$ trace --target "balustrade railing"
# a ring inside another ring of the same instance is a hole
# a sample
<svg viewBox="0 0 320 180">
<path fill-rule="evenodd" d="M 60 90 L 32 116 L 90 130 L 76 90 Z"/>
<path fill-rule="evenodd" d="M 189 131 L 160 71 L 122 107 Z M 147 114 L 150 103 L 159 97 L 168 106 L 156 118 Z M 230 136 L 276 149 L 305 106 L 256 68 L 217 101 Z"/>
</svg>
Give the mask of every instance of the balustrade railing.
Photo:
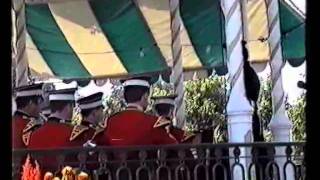
<svg viewBox="0 0 320 180">
<path fill-rule="evenodd" d="M 257 179 L 261 180 L 278 179 L 282 178 L 288 180 L 305 180 L 304 150 L 305 144 L 301 142 L 294 143 L 259 143 L 219 144 L 207 144 L 189 145 L 185 144 L 175 145 L 140 146 L 120 147 L 73 148 L 58 149 L 50 150 L 14 150 L 13 155 L 13 179 L 20 179 L 23 163 L 28 154 L 35 160 L 39 162 L 42 173 L 48 171 L 59 174 L 62 168 L 67 165 L 82 171 L 88 172 L 92 179 L 139 180 L 145 179 L 152 180 L 165 180 L 163 179 L 174 180 L 182 179 L 191 180 L 217 180 L 244 179 L 253 180 Z M 244 155 L 243 152 L 249 152 Z"/>
</svg>

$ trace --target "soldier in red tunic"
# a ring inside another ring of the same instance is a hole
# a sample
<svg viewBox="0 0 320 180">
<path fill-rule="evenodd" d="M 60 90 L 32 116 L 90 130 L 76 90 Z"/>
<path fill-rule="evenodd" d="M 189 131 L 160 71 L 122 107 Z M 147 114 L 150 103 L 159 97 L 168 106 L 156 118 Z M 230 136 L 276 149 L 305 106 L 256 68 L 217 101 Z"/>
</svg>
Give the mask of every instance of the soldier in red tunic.
<svg viewBox="0 0 320 180">
<path fill-rule="evenodd" d="M 86 142 L 82 145 L 85 147 L 89 148 L 93 148 L 97 146 L 98 145 L 106 145 L 104 139 L 103 133 L 104 131 L 104 126 L 100 124 L 102 123 L 104 117 L 103 110 L 102 98 L 103 94 L 102 92 L 96 92 L 98 93 L 91 94 L 84 97 L 81 97 L 77 102 L 81 111 L 82 119 L 81 124 L 77 126 L 79 126 L 86 130 L 82 131 L 82 135 L 86 140 Z M 93 169 L 97 169 L 99 167 L 98 158 L 98 153 L 94 152 L 94 150 L 90 152 L 89 153 L 88 161 L 86 167 L 91 170 Z M 94 163 L 88 163 L 92 161 Z"/>
<path fill-rule="evenodd" d="M 98 92 L 81 98 L 77 101 L 81 110 L 82 119 L 80 127 L 81 125 L 87 129 L 88 129 L 88 137 L 86 143 L 84 144 L 85 148 L 86 146 L 90 147 L 94 147 L 97 145 L 105 145 L 103 136 L 104 126 L 100 123 L 102 122 L 104 117 L 103 110 L 102 98 L 103 94 L 102 92 Z"/>
<path fill-rule="evenodd" d="M 167 133 L 171 136 L 175 138 L 179 143 L 191 143 L 194 138 L 195 138 L 195 134 L 185 131 L 174 126 L 172 124 L 173 115 L 175 107 L 175 99 L 178 95 L 170 95 L 168 96 L 162 96 L 152 97 L 153 101 L 153 109 L 154 113 L 158 116 L 161 116 L 165 118 L 170 121 L 170 124 L 166 126 Z"/>
<path fill-rule="evenodd" d="M 81 147 L 87 141 L 87 137 L 82 135 L 85 130 L 86 132 L 86 128 L 79 126 L 75 126 L 71 124 L 71 119 L 73 114 L 73 110 L 75 102 L 75 98 L 74 94 L 77 88 L 67 88 L 69 89 L 54 90 L 50 92 L 49 97 L 51 113 L 46 122 L 32 134 L 28 148 L 33 149 L 52 149 L 72 147 Z M 58 165 L 56 159 L 52 156 L 47 156 L 49 157 L 38 158 L 39 163 L 44 169 L 49 170 L 57 170 Z M 65 165 L 68 165 L 69 162 L 73 162 L 77 161 L 77 157 L 74 155 L 68 155 L 65 160 Z"/>
<path fill-rule="evenodd" d="M 42 102 L 42 83 L 40 84 L 36 84 L 24 86 L 20 87 L 16 89 L 16 99 L 17 109 L 13 117 L 12 124 L 12 145 L 13 149 L 25 148 L 28 142 L 28 138 L 35 129 L 41 125 L 41 122 L 37 121 L 40 111 L 40 106 Z"/>
<path fill-rule="evenodd" d="M 122 82 L 124 87 L 124 98 L 127 104 L 127 106 L 125 110 L 117 113 L 112 116 L 106 121 L 107 123 L 104 135 L 108 144 L 112 146 L 131 145 L 140 145 L 163 144 L 174 144 L 178 142 L 175 139 L 169 136 L 164 127 L 171 122 L 164 118 L 151 115 L 144 113 L 147 107 L 149 98 L 150 78 L 146 77 L 138 77 L 129 79 Z"/>
<path fill-rule="evenodd" d="M 172 125 L 172 120 L 174 116 L 175 106 L 175 99 L 178 95 L 170 95 L 168 96 L 162 96 L 152 97 L 153 101 L 153 112 L 158 116 L 162 116 L 164 117 L 171 122 L 170 124 L 166 126 L 167 132 L 170 136 L 174 137 L 179 143 L 186 143 L 199 144 L 200 142 L 200 136 L 194 134 L 190 132 L 185 131 L 179 128 Z M 190 149 L 190 151 L 185 151 L 188 158 L 197 158 L 197 153 L 195 149 Z M 187 166 L 193 166 L 198 162 L 192 161 L 194 160 L 190 160 L 186 162 Z M 179 165 L 178 162 L 172 161 L 168 163 L 169 166 L 176 167 Z M 170 153 L 170 151 L 169 150 L 169 155 L 175 158 L 178 158 L 173 155 L 176 153 Z M 183 180 L 183 176 L 178 175 Z"/>
<path fill-rule="evenodd" d="M 50 106 L 52 113 L 48 118 L 46 123 L 32 134 L 28 147 L 32 149 L 52 149 L 60 147 L 64 147 L 80 145 L 78 144 L 80 143 L 75 140 L 78 134 L 78 130 L 71 124 L 71 120 L 74 106 L 75 102 L 74 95 L 76 88 L 71 88 L 69 89 L 55 90 L 50 93 L 49 98 L 50 102 Z"/>
</svg>

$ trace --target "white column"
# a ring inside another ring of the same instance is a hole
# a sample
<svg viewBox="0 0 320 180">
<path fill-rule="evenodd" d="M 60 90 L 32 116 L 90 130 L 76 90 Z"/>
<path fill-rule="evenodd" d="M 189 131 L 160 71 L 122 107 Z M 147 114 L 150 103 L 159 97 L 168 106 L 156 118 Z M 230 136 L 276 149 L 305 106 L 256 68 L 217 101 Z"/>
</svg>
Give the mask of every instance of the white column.
<svg viewBox="0 0 320 180">
<path fill-rule="evenodd" d="M 228 125 L 228 129 L 229 141 L 231 143 L 242 143 L 247 142 L 252 140 L 252 118 L 253 110 L 247 99 L 245 95 L 244 79 L 243 68 L 243 62 L 242 47 L 241 40 L 243 39 L 242 20 L 240 4 L 240 0 L 222 0 L 222 7 L 225 15 L 226 23 L 225 30 L 226 34 L 227 54 L 227 63 L 229 74 L 228 80 L 231 86 L 231 91 L 228 103 L 227 104 Z M 233 175 L 235 180 L 242 179 L 241 171 L 237 168 L 233 173 Z M 247 164 L 249 159 L 241 158 L 240 161 L 245 168 L 245 175 L 247 171 L 246 163 Z M 241 156 L 246 155 L 247 151 L 248 152 L 246 148 L 241 148 Z M 232 165 L 235 162 L 231 162 Z"/>
<path fill-rule="evenodd" d="M 26 27 L 25 22 L 25 5 L 23 0 L 16 0 L 14 1 L 13 2 L 13 9 L 15 13 L 16 17 L 15 15 L 16 20 L 14 25 L 15 27 L 15 31 L 14 35 L 17 36 L 14 38 L 15 40 L 14 48 L 13 48 L 16 52 L 13 58 L 13 59 L 16 63 L 16 87 L 23 86 L 21 85 L 26 85 L 28 82 L 28 65 L 26 53 L 26 38 L 25 31 Z"/>
<path fill-rule="evenodd" d="M 278 142 L 290 142 L 290 132 L 292 127 L 292 123 L 289 119 L 286 113 L 285 108 L 285 94 L 283 89 L 282 76 L 282 70 L 285 63 L 282 56 L 281 37 L 280 25 L 279 14 L 279 0 L 268 0 L 267 3 L 268 12 L 269 32 L 270 36 L 269 41 L 271 52 L 270 65 L 271 69 L 272 91 L 272 97 L 273 115 L 270 124 L 269 123 L 272 133 L 273 137 L 273 141 Z M 283 179 L 283 172 L 282 170 L 285 162 L 285 158 L 277 158 L 276 160 L 280 168 L 281 175 L 281 179 Z M 285 155 L 285 149 L 283 148 L 276 148 L 276 155 Z M 287 180 L 294 179 L 292 171 L 287 171 Z"/>
<path fill-rule="evenodd" d="M 15 44 L 16 44 L 16 29 L 15 25 L 16 23 L 16 19 L 15 12 L 13 8 L 11 8 L 11 15 L 12 25 L 12 29 L 11 46 L 11 51 L 12 49 L 11 58 L 11 71 L 12 82 L 11 80 L 12 85 L 12 89 L 14 89 L 16 86 L 16 71 L 15 73 L 16 67 L 16 63 L 15 59 L 17 52 Z"/>
<path fill-rule="evenodd" d="M 173 57 L 172 72 L 170 79 L 171 83 L 173 83 L 174 87 L 174 91 L 178 96 L 175 101 L 176 101 L 176 108 L 175 117 L 173 120 L 173 125 L 174 125 L 180 128 L 184 128 L 185 124 L 185 113 L 184 92 L 184 87 L 183 83 L 184 79 L 183 75 L 182 52 L 182 48 L 180 40 L 180 31 L 181 23 L 179 14 L 179 0 L 169 0 L 170 4 L 171 29 L 172 41 L 171 45 L 172 47 L 172 59 Z"/>
</svg>

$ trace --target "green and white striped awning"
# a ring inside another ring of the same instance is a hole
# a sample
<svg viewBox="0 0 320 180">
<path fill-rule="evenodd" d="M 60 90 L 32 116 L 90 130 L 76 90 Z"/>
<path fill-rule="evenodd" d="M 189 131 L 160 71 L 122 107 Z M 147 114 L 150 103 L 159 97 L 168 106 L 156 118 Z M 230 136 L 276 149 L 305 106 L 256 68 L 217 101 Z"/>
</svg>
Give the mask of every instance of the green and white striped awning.
<svg viewBox="0 0 320 180">
<path fill-rule="evenodd" d="M 86 0 L 58 1 L 51 0 L 47 3 L 35 4 L 29 3 L 25 4 L 26 40 L 26 48 L 27 58 L 32 75 L 47 77 L 58 77 L 64 79 L 73 79 L 99 77 L 112 77 L 129 76 L 150 73 L 169 72 L 172 65 L 172 35 L 170 27 L 170 15 L 169 0 Z M 218 0 L 180 0 L 180 9 L 182 28 L 180 35 L 182 47 L 182 58 L 184 71 L 193 71 L 216 68 L 218 72 L 226 72 L 224 21 L 223 13 Z M 300 38 L 304 38 L 304 21 L 297 17 L 290 7 L 281 2 L 280 17 L 285 19 L 281 25 L 284 35 L 283 46 L 285 58 L 289 60 L 294 59 L 301 59 L 304 55 L 304 50 L 300 50 L 305 43 Z M 262 18 L 266 9 L 265 5 L 260 3 L 260 9 L 255 2 L 252 6 L 251 12 L 261 11 L 259 16 L 254 16 L 250 22 L 263 24 L 259 30 L 251 30 L 253 42 L 249 49 L 253 62 L 266 62 L 269 58 L 269 49 L 268 44 L 261 44 L 253 43 L 261 36 L 268 35 L 266 17 Z M 298 23 L 303 23 L 296 30 L 295 28 Z"/>
<path fill-rule="evenodd" d="M 294 67 L 300 66 L 305 60 L 305 18 L 303 14 L 299 13 L 294 7 L 289 5 L 288 3 L 281 1 L 279 8 L 280 21 L 282 40 L 283 56 L 285 60 L 286 60 Z"/>
</svg>

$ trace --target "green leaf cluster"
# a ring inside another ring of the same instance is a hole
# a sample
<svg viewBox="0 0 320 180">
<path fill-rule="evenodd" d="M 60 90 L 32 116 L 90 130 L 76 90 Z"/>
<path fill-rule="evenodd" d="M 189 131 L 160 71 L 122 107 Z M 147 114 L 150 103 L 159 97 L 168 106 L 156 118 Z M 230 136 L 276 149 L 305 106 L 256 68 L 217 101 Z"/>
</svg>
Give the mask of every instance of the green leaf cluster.
<svg viewBox="0 0 320 180">
<path fill-rule="evenodd" d="M 191 131 L 195 131 L 213 129 L 214 131 L 214 138 L 215 142 L 225 142 L 227 139 L 227 124 L 226 119 L 224 114 L 226 105 L 226 87 L 225 89 L 226 82 L 226 78 L 217 76 L 213 76 L 208 78 L 190 81 L 187 81 L 185 85 L 185 106 L 187 125 L 187 129 Z"/>
</svg>

